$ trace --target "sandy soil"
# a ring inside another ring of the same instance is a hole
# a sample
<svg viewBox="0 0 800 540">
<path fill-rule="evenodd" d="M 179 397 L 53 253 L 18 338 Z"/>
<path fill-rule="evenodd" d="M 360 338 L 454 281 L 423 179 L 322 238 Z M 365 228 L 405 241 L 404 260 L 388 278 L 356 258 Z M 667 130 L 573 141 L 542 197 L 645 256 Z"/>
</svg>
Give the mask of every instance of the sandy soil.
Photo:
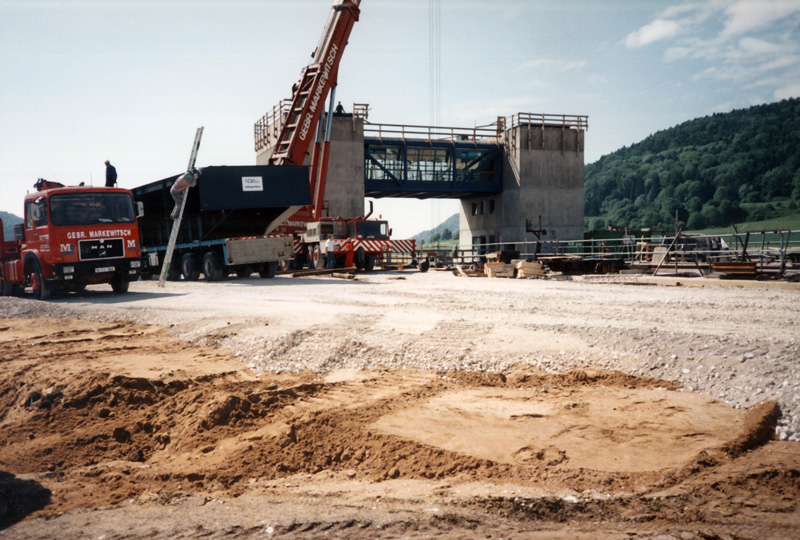
<svg viewBox="0 0 800 540">
<path fill-rule="evenodd" d="M 444 538 L 797 538 L 800 534 L 800 443 L 776 439 L 776 424 L 793 439 L 797 392 L 798 289 L 655 286 L 456 278 L 448 275 L 395 273 L 370 276 L 354 283 L 321 278 L 172 283 L 159 290 L 152 281 L 133 284 L 129 295 L 115 296 L 101 287 L 46 303 L 0 298 L 0 499 L 0 536 L 7 538 Z"/>
</svg>

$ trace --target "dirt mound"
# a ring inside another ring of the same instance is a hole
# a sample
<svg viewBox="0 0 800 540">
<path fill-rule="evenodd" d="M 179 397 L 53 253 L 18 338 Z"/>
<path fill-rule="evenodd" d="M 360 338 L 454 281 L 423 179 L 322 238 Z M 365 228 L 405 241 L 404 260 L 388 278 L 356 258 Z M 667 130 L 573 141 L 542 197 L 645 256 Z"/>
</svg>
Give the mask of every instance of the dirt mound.
<svg viewBox="0 0 800 540">
<path fill-rule="evenodd" d="M 376 499 L 418 504 L 439 493 L 449 510 L 424 526 L 467 530 L 489 519 L 510 518 L 518 523 L 616 520 L 622 523 L 723 523 L 732 508 L 743 508 L 756 517 L 778 512 L 780 528 L 798 525 L 796 500 L 800 499 L 799 451 L 784 450 L 783 461 L 770 461 L 760 446 L 769 440 L 778 412 L 773 402 L 746 411 L 734 410 L 706 396 L 675 391 L 672 383 L 600 370 L 549 373 L 518 367 L 504 374 L 454 371 L 444 375 L 419 371 L 335 372 L 323 378 L 308 372 L 297 375 L 247 375 L 223 349 L 186 347 L 157 328 L 127 324 L 101 325 L 69 320 L 55 322 L 14 319 L 0 323 L 0 345 L 10 352 L 0 361 L 0 469 L 18 490 L 34 490 L 41 504 L 5 512 L 15 520 L 28 513 L 53 517 L 68 510 L 114 504 L 171 505 L 193 494 L 204 497 L 291 496 L 295 485 L 308 490 L 297 497 L 333 497 L 355 507 L 371 507 Z M 288 522 L 275 529 L 299 538 L 337 528 L 331 526 L 299 530 Z M 737 500 L 743 493 L 758 493 L 754 507 Z M 348 521 L 331 518 L 342 531 L 352 531 Z M 759 463 L 739 466 L 750 455 L 759 455 Z"/>
<path fill-rule="evenodd" d="M 775 438 L 775 427 L 780 416 L 780 409 L 776 401 L 768 401 L 750 408 L 745 418 L 743 430 L 736 438 L 723 446 L 723 450 L 734 457 L 756 448 Z"/>
</svg>

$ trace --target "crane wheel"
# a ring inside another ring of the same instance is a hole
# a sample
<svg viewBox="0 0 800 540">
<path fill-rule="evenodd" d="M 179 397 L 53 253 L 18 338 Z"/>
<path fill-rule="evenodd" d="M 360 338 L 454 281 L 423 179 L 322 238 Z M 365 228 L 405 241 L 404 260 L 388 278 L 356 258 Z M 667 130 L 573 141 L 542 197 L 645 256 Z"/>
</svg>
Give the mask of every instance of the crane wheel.
<svg viewBox="0 0 800 540">
<path fill-rule="evenodd" d="M 363 246 L 361 246 L 356 250 L 354 260 L 356 268 L 363 271 L 366 267 L 366 261 L 367 257 Z"/>
</svg>

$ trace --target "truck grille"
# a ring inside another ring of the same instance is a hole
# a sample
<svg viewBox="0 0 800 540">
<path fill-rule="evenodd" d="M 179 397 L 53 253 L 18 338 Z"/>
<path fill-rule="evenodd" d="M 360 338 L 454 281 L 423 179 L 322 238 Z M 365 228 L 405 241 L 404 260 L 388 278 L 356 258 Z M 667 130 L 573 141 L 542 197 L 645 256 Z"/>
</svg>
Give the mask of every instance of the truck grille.
<svg viewBox="0 0 800 540">
<path fill-rule="evenodd" d="M 79 241 L 80 259 L 83 261 L 88 260 L 107 259 L 120 258 L 124 256 L 124 247 L 122 238 L 106 239 L 87 240 Z"/>
</svg>

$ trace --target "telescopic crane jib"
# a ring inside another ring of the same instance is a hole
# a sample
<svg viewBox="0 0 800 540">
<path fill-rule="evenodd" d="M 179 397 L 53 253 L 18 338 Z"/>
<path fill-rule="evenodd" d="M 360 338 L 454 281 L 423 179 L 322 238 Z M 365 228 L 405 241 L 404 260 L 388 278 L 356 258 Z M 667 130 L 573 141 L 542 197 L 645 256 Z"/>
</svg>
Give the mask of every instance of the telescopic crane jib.
<svg viewBox="0 0 800 540">
<path fill-rule="evenodd" d="M 334 257 L 337 267 L 354 265 L 370 270 L 374 264 L 394 252 L 415 253 L 416 246 L 413 240 L 391 240 L 388 222 L 379 220 L 370 220 L 366 217 L 334 218 L 323 216 L 331 129 L 339 65 L 353 27 L 360 14 L 360 0 L 334 0 L 331 12 L 311 61 L 302 71 L 299 80 L 293 85 L 291 102 L 285 118 L 280 118 L 280 126 L 268 164 L 277 166 L 303 165 L 314 141 L 310 164 L 309 181 L 312 203 L 273 221 L 267 232 L 271 232 L 275 226 L 279 232 L 293 234 L 295 263 L 320 266 L 326 258 Z M 266 116 L 256 126 L 256 150 L 265 149 L 262 126 L 270 125 Z M 325 101 L 330 98 L 326 126 L 321 125 Z"/>
<path fill-rule="evenodd" d="M 325 100 L 331 95 L 331 105 L 333 104 L 334 94 L 338 79 L 339 64 L 354 24 L 358 20 L 360 12 L 360 0 L 336 0 L 318 45 L 314 51 L 311 62 L 304 68 L 298 81 L 293 88 L 293 94 L 288 115 L 279 134 L 270 163 L 276 165 L 303 165 L 323 112 Z M 307 208 L 314 218 L 319 219 L 323 204 L 329 147 L 329 138 L 331 110 L 328 115 L 328 124 L 325 141 L 315 140 L 312 158 L 310 183 L 314 208 Z"/>
</svg>

